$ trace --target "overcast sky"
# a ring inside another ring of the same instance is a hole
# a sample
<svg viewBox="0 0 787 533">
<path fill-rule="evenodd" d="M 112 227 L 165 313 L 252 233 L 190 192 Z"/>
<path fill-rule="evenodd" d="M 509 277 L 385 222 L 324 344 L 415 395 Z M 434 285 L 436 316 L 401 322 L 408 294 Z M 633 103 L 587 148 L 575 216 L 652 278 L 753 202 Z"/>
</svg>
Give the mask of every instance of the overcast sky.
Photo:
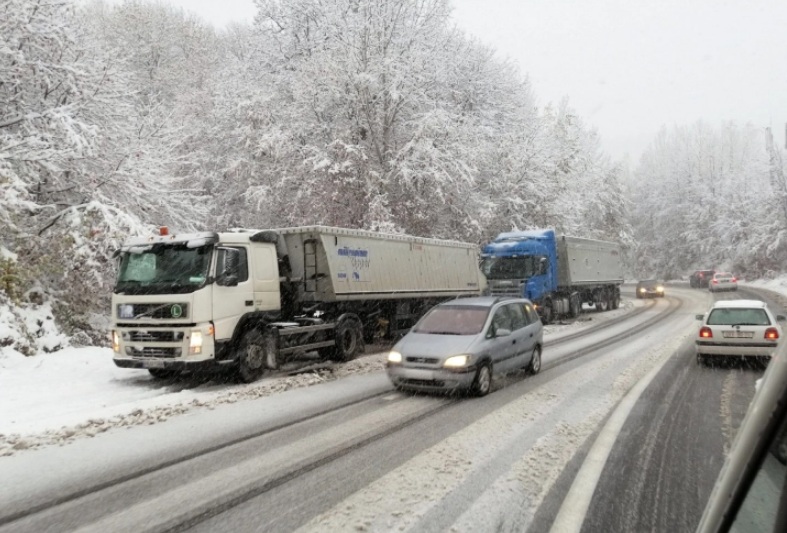
<svg viewBox="0 0 787 533">
<path fill-rule="evenodd" d="M 456 25 L 497 49 L 500 56 L 515 61 L 531 81 L 540 104 L 559 101 L 564 95 L 587 123 L 598 128 L 604 149 L 617 159 L 629 155 L 634 164 L 662 125 L 689 124 L 701 119 L 716 124 L 725 119 L 774 129 L 777 142 L 783 146 L 787 113 L 787 0 L 454 0 Z M 221 27 L 231 20 L 252 22 L 255 10 L 252 0 L 169 0 Z"/>
</svg>

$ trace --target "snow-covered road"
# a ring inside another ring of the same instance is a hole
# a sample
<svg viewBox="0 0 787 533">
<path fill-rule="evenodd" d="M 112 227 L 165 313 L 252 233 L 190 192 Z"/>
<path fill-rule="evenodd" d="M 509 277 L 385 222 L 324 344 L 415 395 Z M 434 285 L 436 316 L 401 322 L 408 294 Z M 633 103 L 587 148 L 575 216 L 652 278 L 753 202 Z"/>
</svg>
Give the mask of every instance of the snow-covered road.
<svg viewBox="0 0 787 533">
<path fill-rule="evenodd" d="M 163 381 L 152 378 L 146 370 L 118 369 L 112 361 L 112 351 L 107 348 L 67 348 L 57 352 L 28 357 L 8 348 L 0 348 L 0 389 L 3 400 L 0 404 L 0 457 L 48 444 L 60 444 L 83 437 L 90 437 L 114 428 L 157 423 L 195 409 L 209 409 L 218 405 L 267 396 L 296 388 L 306 387 L 352 375 L 383 371 L 384 355 L 371 350 L 368 355 L 347 363 L 326 365 L 325 369 L 291 375 L 268 377 L 252 384 L 238 384 L 228 376 L 183 378 Z M 575 321 L 560 322 L 546 327 L 546 340 L 556 339 L 609 321 L 625 315 L 644 302 L 625 300 L 621 309 L 604 313 L 596 313 L 590 310 Z"/>
</svg>

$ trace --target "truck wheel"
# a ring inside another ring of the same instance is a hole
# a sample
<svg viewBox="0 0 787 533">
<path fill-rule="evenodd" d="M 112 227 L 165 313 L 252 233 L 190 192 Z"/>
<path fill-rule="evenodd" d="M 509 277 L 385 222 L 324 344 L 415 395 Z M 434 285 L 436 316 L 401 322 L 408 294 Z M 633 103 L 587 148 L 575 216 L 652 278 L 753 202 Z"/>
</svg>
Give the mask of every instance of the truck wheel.
<svg viewBox="0 0 787 533">
<path fill-rule="evenodd" d="M 542 306 L 541 320 L 544 325 L 547 325 L 551 323 L 553 319 L 553 312 L 552 303 L 549 301 Z"/>
<path fill-rule="evenodd" d="M 581 304 L 580 300 L 578 296 L 570 296 L 569 299 L 569 314 L 571 318 L 577 318 L 581 311 Z"/>
<path fill-rule="evenodd" d="M 600 291 L 594 295 L 594 301 L 595 307 L 597 311 L 602 312 L 607 311 L 609 306 L 609 299 L 607 294 L 603 291 Z"/>
<path fill-rule="evenodd" d="M 328 358 L 334 361 L 349 361 L 364 350 L 363 329 L 360 322 L 350 317 L 345 317 L 340 320 L 336 327 L 335 334 L 335 347 L 328 352 Z"/>
<path fill-rule="evenodd" d="M 255 381 L 262 376 L 267 368 L 275 369 L 278 365 L 276 359 L 277 345 L 276 334 L 275 330 L 266 331 L 265 335 L 255 328 L 245 333 L 238 348 L 238 375 L 241 381 L 245 383 L 250 383 Z"/>
<path fill-rule="evenodd" d="M 176 370 L 160 369 L 148 369 L 149 373 L 153 378 L 162 380 L 165 379 L 169 379 L 174 377 L 179 374 Z"/>
<path fill-rule="evenodd" d="M 490 363 L 483 363 L 478 369 L 472 387 L 472 392 L 474 396 L 481 397 L 486 395 L 491 391 L 492 375 L 492 371 Z"/>
</svg>

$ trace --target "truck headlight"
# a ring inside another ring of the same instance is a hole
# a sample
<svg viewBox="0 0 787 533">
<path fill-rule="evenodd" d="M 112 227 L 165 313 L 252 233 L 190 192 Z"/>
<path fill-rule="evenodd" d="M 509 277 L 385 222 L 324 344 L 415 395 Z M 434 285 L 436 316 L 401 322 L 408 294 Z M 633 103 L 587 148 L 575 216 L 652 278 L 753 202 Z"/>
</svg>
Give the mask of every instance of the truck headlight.
<svg viewBox="0 0 787 533">
<path fill-rule="evenodd" d="M 195 330 L 191 332 L 189 351 L 190 354 L 201 354 L 202 352 L 203 339 L 202 332 L 198 330 Z"/>
<path fill-rule="evenodd" d="M 657 292 L 664 292 L 664 288 L 663 286 L 659 286 L 656 288 Z"/>
<path fill-rule="evenodd" d="M 387 362 L 389 363 L 396 364 L 400 364 L 402 361 L 402 354 L 398 352 L 394 351 L 392 351 L 388 353 Z"/>
<path fill-rule="evenodd" d="M 468 361 L 470 357 L 467 355 L 459 355 L 453 356 L 445 360 L 442 366 L 449 368 L 459 368 L 467 366 Z"/>
<path fill-rule="evenodd" d="M 113 351 L 116 353 L 120 353 L 120 338 L 119 334 L 116 330 L 112 330 L 112 341 Z"/>
</svg>

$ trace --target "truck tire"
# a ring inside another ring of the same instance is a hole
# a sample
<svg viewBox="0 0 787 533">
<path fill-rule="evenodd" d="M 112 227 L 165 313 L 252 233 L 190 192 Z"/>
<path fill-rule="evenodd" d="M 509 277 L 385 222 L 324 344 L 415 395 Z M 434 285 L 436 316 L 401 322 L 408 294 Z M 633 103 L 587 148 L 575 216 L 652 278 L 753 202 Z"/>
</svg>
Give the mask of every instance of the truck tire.
<svg viewBox="0 0 787 533">
<path fill-rule="evenodd" d="M 364 347 L 363 328 L 361 322 L 355 318 L 350 316 L 345 316 L 340 318 L 335 330 L 335 346 L 327 352 L 327 357 L 332 360 L 341 362 L 350 360 L 360 353 L 364 352 Z"/>
<path fill-rule="evenodd" d="M 238 348 L 238 378 L 245 383 L 250 383 L 255 381 L 263 375 L 266 369 L 276 369 L 278 366 L 276 358 L 277 350 L 277 330 L 267 330 L 264 334 L 255 328 L 244 333 Z"/>
<path fill-rule="evenodd" d="M 551 301 L 547 301 L 542 305 L 541 320 L 544 325 L 549 325 L 552 321 L 554 316 L 553 309 Z"/>
<path fill-rule="evenodd" d="M 607 311 L 609 307 L 610 300 L 609 296 L 605 290 L 599 290 L 594 293 L 594 304 L 597 312 L 602 312 Z"/>
</svg>

